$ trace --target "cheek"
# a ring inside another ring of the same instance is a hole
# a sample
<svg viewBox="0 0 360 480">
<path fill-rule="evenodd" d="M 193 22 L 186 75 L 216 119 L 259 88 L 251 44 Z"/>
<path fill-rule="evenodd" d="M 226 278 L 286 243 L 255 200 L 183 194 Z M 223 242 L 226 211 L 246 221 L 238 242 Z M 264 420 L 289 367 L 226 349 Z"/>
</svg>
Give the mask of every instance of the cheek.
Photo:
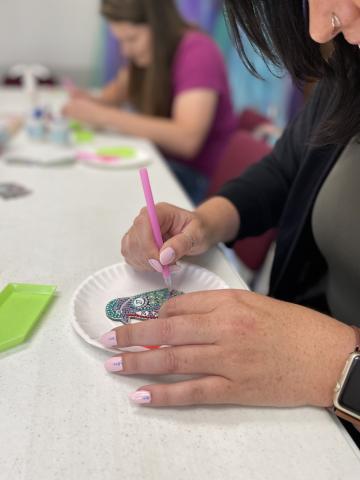
<svg viewBox="0 0 360 480">
<path fill-rule="evenodd" d="M 152 53 L 152 40 L 150 35 L 148 35 L 144 37 L 142 41 L 142 50 L 145 56 L 146 55 L 147 57 L 151 57 Z"/>
<path fill-rule="evenodd" d="M 140 42 L 137 46 L 137 53 L 142 56 L 146 55 L 147 51 L 147 47 L 146 43 L 142 42 Z"/>
</svg>

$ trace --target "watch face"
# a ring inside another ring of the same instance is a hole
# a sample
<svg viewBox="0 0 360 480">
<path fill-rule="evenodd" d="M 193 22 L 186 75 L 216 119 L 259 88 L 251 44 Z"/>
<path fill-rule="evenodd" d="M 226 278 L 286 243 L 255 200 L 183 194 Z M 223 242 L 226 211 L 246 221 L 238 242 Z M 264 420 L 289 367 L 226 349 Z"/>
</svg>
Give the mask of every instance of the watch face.
<svg viewBox="0 0 360 480">
<path fill-rule="evenodd" d="M 360 355 L 359 355 L 353 359 L 347 378 L 343 386 L 341 394 L 338 400 L 339 404 L 344 408 L 353 412 L 358 415 L 360 415 Z"/>
</svg>

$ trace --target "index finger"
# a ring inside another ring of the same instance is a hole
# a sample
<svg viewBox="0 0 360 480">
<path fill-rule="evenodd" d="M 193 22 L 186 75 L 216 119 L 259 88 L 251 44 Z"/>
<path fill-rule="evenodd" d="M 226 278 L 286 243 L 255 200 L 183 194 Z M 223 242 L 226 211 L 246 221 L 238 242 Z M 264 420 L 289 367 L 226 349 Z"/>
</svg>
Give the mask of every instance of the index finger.
<svg viewBox="0 0 360 480">
<path fill-rule="evenodd" d="M 210 312 L 217 307 L 231 295 L 231 290 L 227 289 L 221 290 L 211 290 L 187 293 L 184 295 L 178 295 L 171 298 L 163 304 L 159 312 L 159 318 L 171 317 L 176 316 L 192 314 L 205 314 Z"/>
<path fill-rule="evenodd" d="M 139 265 L 149 269 L 148 258 L 159 259 L 159 251 L 156 245 L 152 231 L 146 208 L 143 208 L 135 219 L 129 230 L 122 239 L 121 244 L 121 252 L 124 257 L 129 263 Z"/>
<path fill-rule="evenodd" d="M 125 325 L 114 329 L 104 335 L 100 338 L 100 342 L 107 348 L 122 348 L 136 346 L 142 346 L 155 345 L 159 346 L 166 345 L 189 345 L 212 344 L 217 341 L 216 330 L 210 317 L 206 315 L 195 314 L 169 318 L 160 318 L 131 325 Z"/>
</svg>

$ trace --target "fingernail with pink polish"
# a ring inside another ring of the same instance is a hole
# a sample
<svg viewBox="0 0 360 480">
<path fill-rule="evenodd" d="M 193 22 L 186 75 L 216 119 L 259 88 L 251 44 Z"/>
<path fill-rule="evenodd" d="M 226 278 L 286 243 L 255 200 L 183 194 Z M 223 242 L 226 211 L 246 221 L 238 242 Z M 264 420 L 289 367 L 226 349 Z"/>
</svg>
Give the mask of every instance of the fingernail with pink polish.
<svg viewBox="0 0 360 480">
<path fill-rule="evenodd" d="M 123 362 L 122 357 L 115 357 L 108 359 L 105 363 L 105 367 L 108 372 L 119 372 L 123 370 Z"/>
<path fill-rule="evenodd" d="M 162 267 L 160 263 L 160 262 L 155 259 L 149 259 L 148 261 L 151 267 L 155 270 L 160 273 L 162 273 Z"/>
<path fill-rule="evenodd" d="M 151 403 L 151 393 L 148 391 L 143 390 L 139 390 L 135 392 L 134 392 L 129 395 L 129 397 L 134 403 L 139 404 L 147 404 Z"/>
<path fill-rule="evenodd" d="M 115 331 L 110 331 L 102 336 L 100 339 L 101 344 L 108 348 L 112 348 L 117 346 L 117 342 L 116 333 Z"/>
<path fill-rule="evenodd" d="M 160 253 L 160 263 L 163 265 L 168 265 L 175 260 L 175 252 L 173 248 L 169 247 L 168 247 Z"/>
</svg>

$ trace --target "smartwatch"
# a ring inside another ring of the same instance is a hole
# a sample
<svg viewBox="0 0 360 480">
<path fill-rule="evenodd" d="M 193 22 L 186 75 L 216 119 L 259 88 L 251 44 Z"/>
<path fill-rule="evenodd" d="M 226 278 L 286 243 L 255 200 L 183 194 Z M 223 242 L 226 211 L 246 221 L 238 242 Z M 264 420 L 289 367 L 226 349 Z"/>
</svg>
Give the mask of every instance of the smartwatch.
<svg viewBox="0 0 360 480">
<path fill-rule="evenodd" d="M 334 390 L 334 396 L 333 400 L 334 404 L 334 412 L 337 416 L 350 422 L 357 426 L 359 429 L 360 425 L 360 330 L 356 327 L 352 327 L 355 331 L 357 340 L 355 350 L 349 357 Z"/>
</svg>

